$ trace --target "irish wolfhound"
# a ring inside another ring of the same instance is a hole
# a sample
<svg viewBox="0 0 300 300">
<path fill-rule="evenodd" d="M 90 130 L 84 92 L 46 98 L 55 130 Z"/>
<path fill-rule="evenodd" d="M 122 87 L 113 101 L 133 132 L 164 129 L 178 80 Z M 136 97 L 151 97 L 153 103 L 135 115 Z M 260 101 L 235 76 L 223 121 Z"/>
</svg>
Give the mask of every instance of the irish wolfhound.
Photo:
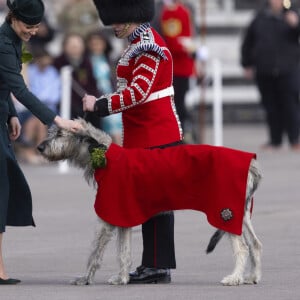
<svg viewBox="0 0 300 300">
<path fill-rule="evenodd" d="M 250 219 L 251 215 L 251 200 L 261 178 L 261 174 L 257 163 L 255 159 L 251 159 L 247 166 L 245 178 L 245 189 L 242 193 L 242 203 L 241 222 L 240 226 L 241 234 L 233 234 L 229 232 L 225 232 L 224 228 L 218 229 L 210 240 L 207 250 L 207 252 L 211 252 L 214 248 L 220 239 L 225 233 L 229 236 L 232 246 L 235 259 L 235 266 L 233 272 L 221 281 L 223 285 L 239 285 L 245 283 L 250 284 L 254 284 L 259 282 L 261 278 L 261 257 L 262 245 L 255 233 Z M 92 149 L 99 147 L 107 151 L 112 147 L 118 147 L 123 150 L 125 149 L 113 144 L 112 144 L 110 136 L 104 132 L 95 128 L 81 119 L 79 119 L 83 127 L 82 131 L 74 133 L 54 127 L 50 128 L 47 139 L 37 147 L 44 157 L 51 161 L 67 160 L 74 166 L 84 170 L 85 178 L 89 184 L 94 181 L 95 167 L 91 158 Z M 87 269 L 85 276 L 75 279 L 72 284 L 81 285 L 85 285 L 93 283 L 96 270 L 100 267 L 106 245 L 110 240 L 116 227 L 118 232 L 118 258 L 120 265 L 119 274 L 111 277 L 108 282 L 111 284 L 127 284 L 129 281 L 129 272 L 131 264 L 131 228 L 126 224 L 133 224 L 129 221 L 117 226 L 109 223 L 102 216 L 99 218 L 101 226 L 97 230 L 91 253 L 88 260 Z M 230 209 L 222 210 L 222 222 L 226 225 L 232 216 Z M 250 271 L 249 275 L 244 277 L 244 272 L 246 267 L 248 256 L 250 256 Z M 180 145 L 182 146 L 167 148 L 159 151 L 175 151 L 171 149 L 182 147 L 183 151 L 188 145 Z M 138 149 L 149 156 L 150 152 L 156 154 L 155 150 Z M 142 189 L 148 191 L 149 187 L 140 180 L 139 184 L 143 184 Z M 209 146 L 208 150 L 211 152 L 220 147 Z M 181 206 L 179 209 L 192 209 L 194 208 Z M 125 206 L 122 199 L 122 213 L 124 212 Z M 165 210 L 172 210 L 175 208 L 171 205 Z M 205 170 L 204 180 L 210 170 Z M 220 193 L 219 185 L 214 188 Z M 159 156 L 163 156 L 165 152 L 159 152 Z M 229 172 L 239 172 L 239 170 L 234 169 Z M 98 190 L 101 190 L 102 182 L 100 186 L 98 183 Z M 106 201 L 106 205 L 110 206 L 110 201 Z M 202 148 L 206 145 L 193 146 Z M 124 151 L 133 151 L 131 148 Z M 108 160 L 107 166 L 108 168 L 110 163 Z M 102 214 L 96 211 L 98 216 Z M 212 205 L 213 210 L 217 209 Z M 167 152 L 169 157 L 171 152 Z M 185 177 L 185 181 L 190 179 Z M 224 199 L 224 194 L 220 196 Z M 232 150 L 234 154 L 236 150 Z"/>
</svg>

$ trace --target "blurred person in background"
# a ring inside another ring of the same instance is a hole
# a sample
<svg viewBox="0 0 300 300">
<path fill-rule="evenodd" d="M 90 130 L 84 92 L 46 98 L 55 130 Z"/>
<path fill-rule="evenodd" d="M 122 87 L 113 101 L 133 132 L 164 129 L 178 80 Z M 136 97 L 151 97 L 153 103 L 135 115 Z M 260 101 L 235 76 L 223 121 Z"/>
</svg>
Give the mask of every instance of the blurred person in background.
<svg viewBox="0 0 300 300">
<path fill-rule="evenodd" d="M 123 130 L 123 147 L 128 148 L 163 148 L 182 145 L 182 131 L 176 110 L 173 98 L 174 91 L 172 86 L 173 68 L 172 56 L 161 36 L 149 25 L 154 15 L 154 0 L 94 0 L 100 18 L 105 25 L 111 25 L 116 37 L 128 41 L 128 46 L 124 51 L 117 65 L 117 90 L 109 94 L 103 95 L 98 99 L 94 96 L 88 94 L 82 99 L 84 110 L 93 111 L 101 117 L 122 112 Z M 142 225 L 143 245 L 142 264 L 130 273 L 130 283 L 170 283 L 171 279 L 170 268 L 176 268 L 174 237 L 174 212 L 169 212 L 153 217 Z"/>
<path fill-rule="evenodd" d="M 77 33 L 84 37 L 86 37 L 89 32 L 99 29 L 100 25 L 101 25 L 98 16 L 97 12 L 94 7 L 92 0 L 73 0 L 65 3 L 60 12 L 58 16 L 58 25 L 60 30 L 65 33 Z"/>
<path fill-rule="evenodd" d="M 93 69 L 90 61 L 86 53 L 85 41 L 81 35 L 77 33 L 69 33 L 64 36 L 62 47 L 62 54 L 55 58 L 53 64 L 58 71 L 60 72 L 63 66 L 72 66 L 72 71 L 71 114 L 71 118 L 85 117 L 87 121 L 93 124 L 96 128 L 100 128 L 100 118 L 94 114 L 88 113 L 85 116 L 82 107 L 82 97 L 87 93 L 96 95 L 97 97 L 101 95 L 97 87 L 97 83 L 93 73 Z"/>
<path fill-rule="evenodd" d="M 268 130 L 269 139 L 262 149 L 278 149 L 282 146 L 284 134 L 287 134 L 289 144 L 292 150 L 300 150 L 299 137 L 299 88 L 300 78 L 299 73 L 300 51 L 299 43 L 300 31 L 299 15 L 297 11 L 288 6 L 284 7 L 283 3 L 290 4 L 289 1 L 275 0 L 268 0 L 266 6 L 258 12 L 247 28 L 242 42 L 241 51 L 241 63 L 244 69 L 245 77 L 249 79 L 255 79 L 259 91 L 261 96 L 261 102 L 266 114 L 266 118 Z"/>
<path fill-rule="evenodd" d="M 94 76 L 96 78 L 98 90 L 105 94 L 109 94 L 113 92 L 115 88 L 113 81 L 112 74 L 112 63 L 110 60 L 110 55 L 112 48 L 110 42 L 108 38 L 103 32 L 98 30 L 99 31 L 94 31 L 88 34 L 86 39 L 87 49 L 88 54 L 93 68 Z M 102 129 L 110 135 L 115 143 L 121 144 L 122 140 L 122 117 L 120 113 L 107 116 L 101 120 Z"/>
<path fill-rule="evenodd" d="M 192 16 L 188 7 L 179 0 L 163 0 L 164 5 L 163 5 L 160 17 L 160 24 L 162 35 L 166 42 L 167 46 L 172 54 L 174 66 L 173 75 L 173 82 L 175 93 L 174 99 L 176 107 L 185 136 L 188 136 L 187 131 L 187 123 L 189 119 L 188 113 L 185 104 L 185 97 L 187 92 L 190 88 L 190 79 L 196 76 L 196 66 L 195 59 L 197 50 L 194 39 L 194 29 Z"/>
<path fill-rule="evenodd" d="M 52 65 L 53 59 L 45 49 L 41 48 L 34 48 L 33 54 L 34 60 L 30 63 L 28 65 L 26 69 L 27 84 L 30 91 L 36 96 L 49 108 L 57 114 L 60 100 L 60 95 L 61 91 L 60 86 L 61 85 L 58 70 Z M 18 141 L 21 144 L 18 151 L 18 156 L 25 162 L 36 164 L 41 163 L 43 160 L 38 152 L 37 153 L 36 146 L 47 137 L 47 128 L 28 110 L 24 110 L 19 113 L 20 118 L 20 122 L 23 128 L 22 133 Z"/>
<path fill-rule="evenodd" d="M 36 48 L 33 54 L 34 58 L 32 62 L 28 65 L 27 69 L 28 85 L 30 90 L 49 108 L 56 113 L 58 113 L 59 103 L 60 102 L 61 84 L 58 71 L 53 65 L 53 58 L 46 49 L 42 48 Z M 45 135 L 41 138 L 44 139 Z"/>
<path fill-rule="evenodd" d="M 11 97 L 11 93 L 27 108 L 46 125 L 50 125 L 54 122 L 59 127 L 75 131 L 81 128 L 81 125 L 77 122 L 70 120 L 63 119 L 45 105 L 35 96 L 29 91 L 21 74 L 22 64 L 22 43 L 29 41 L 32 36 L 36 34 L 44 14 L 44 3 L 40 0 L 8 0 L 7 5 L 9 9 L 5 20 L 0 29 L 0 179 L 0 285 L 5 285 L 18 284 L 20 280 L 8 277 L 4 266 L 4 262 L 2 252 L 2 246 L 3 234 L 7 226 L 35 226 L 32 214 L 32 200 L 30 188 L 21 169 L 16 159 L 12 146 L 12 141 L 14 141 L 20 136 L 21 126 Z"/>
</svg>

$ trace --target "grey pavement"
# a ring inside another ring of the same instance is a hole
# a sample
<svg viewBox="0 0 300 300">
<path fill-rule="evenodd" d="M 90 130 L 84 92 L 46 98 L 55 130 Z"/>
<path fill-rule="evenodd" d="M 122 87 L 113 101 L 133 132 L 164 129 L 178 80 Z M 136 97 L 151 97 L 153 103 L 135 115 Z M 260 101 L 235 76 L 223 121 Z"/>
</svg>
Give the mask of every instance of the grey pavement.
<svg viewBox="0 0 300 300">
<path fill-rule="evenodd" d="M 70 285 L 70 280 L 84 272 L 96 221 L 93 205 L 95 191 L 85 183 L 79 170 L 72 169 L 66 174 L 60 174 L 56 165 L 37 166 L 21 165 L 31 186 L 34 202 L 34 215 L 37 228 L 20 228 L 8 227 L 4 237 L 4 254 L 9 275 L 22 279 L 22 284 L 15 286 L 0 286 L 0 300 L 36 300 L 143 299 L 184 299 L 223 300 L 252 299 L 292 300 L 300 299 L 300 242 L 299 238 L 300 226 L 300 153 L 292 153 L 287 146 L 276 152 L 262 152 L 259 147 L 266 139 L 265 127 L 261 125 L 243 125 L 237 124 L 224 127 L 224 145 L 244 150 L 257 152 L 265 177 L 255 197 L 253 221 L 256 231 L 264 246 L 263 259 L 263 275 L 261 283 L 252 286 L 224 287 L 218 282 L 232 270 L 233 262 L 231 249 L 228 239 L 223 239 L 212 254 L 206 256 L 205 249 L 208 241 L 214 230 L 207 222 L 204 214 L 192 211 L 177 211 L 175 215 L 175 230 L 177 269 L 172 272 L 172 283 L 165 285 L 145 285 L 111 286 L 106 283 L 107 279 L 118 271 L 115 247 L 115 240 L 110 244 L 104 256 L 103 266 L 96 274 L 95 285 L 79 287 Z M 139 225 L 133 229 L 133 267 L 139 266 L 142 250 L 141 229 Z M 209 126 L 205 131 L 206 143 L 210 143 L 212 139 L 212 132 Z"/>
</svg>

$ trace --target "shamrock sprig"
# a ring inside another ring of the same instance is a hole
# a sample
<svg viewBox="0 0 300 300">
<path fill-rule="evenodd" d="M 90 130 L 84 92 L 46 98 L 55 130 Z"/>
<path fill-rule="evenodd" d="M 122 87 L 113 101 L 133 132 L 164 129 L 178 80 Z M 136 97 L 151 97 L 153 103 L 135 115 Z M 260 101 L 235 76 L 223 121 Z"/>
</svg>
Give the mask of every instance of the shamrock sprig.
<svg viewBox="0 0 300 300">
<path fill-rule="evenodd" d="M 21 59 L 22 63 L 26 63 L 30 62 L 33 58 L 33 56 L 26 48 L 25 44 L 22 44 L 22 52 Z"/>
<path fill-rule="evenodd" d="M 106 149 L 97 147 L 95 148 L 93 148 L 91 152 L 91 163 L 93 168 L 95 169 L 100 168 L 104 168 L 106 165 L 106 159 L 105 155 Z"/>
</svg>

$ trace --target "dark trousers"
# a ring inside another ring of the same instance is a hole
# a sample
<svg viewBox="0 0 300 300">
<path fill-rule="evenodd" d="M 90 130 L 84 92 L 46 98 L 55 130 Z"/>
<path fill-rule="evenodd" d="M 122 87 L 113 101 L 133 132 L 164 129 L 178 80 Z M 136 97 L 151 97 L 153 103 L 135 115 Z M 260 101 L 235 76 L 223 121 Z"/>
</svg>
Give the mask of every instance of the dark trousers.
<svg viewBox="0 0 300 300">
<path fill-rule="evenodd" d="M 189 89 L 189 77 L 178 76 L 174 76 L 173 80 L 174 92 L 175 92 L 174 96 L 174 100 L 179 119 L 181 123 L 183 130 L 185 129 L 185 124 L 188 118 L 188 113 L 185 106 L 185 96 L 187 92 Z"/>
<path fill-rule="evenodd" d="M 299 87 L 300 81 L 298 68 L 294 71 L 287 74 L 277 75 L 267 75 L 257 74 L 257 83 L 261 96 L 261 101 L 266 113 L 266 119 L 269 131 L 269 143 L 274 146 L 280 146 L 282 143 L 284 133 L 287 134 L 290 145 L 293 145 L 299 143 L 299 98 Z"/>
<path fill-rule="evenodd" d="M 153 217 L 143 224 L 142 225 L 143 249 L 142 261 L 142 265 L 146 267 L 157 268 L 176 268 L 175 250 L 174 235 L 174 213 L 171 211 Z M 182 144 L 182 141 L 178 141 L 173 143 L 165 145 L 155 147 L 151 147 L 150 149 L 157 148 L 163 148 L 175 146 Z"/>
<path fill-rule="evenodd" d="M 147 267 L 158 268 L 176 268 L 175 252 L 174 237 L 174 212 L 170 212 L 167 214 L 155 216 L 142 225 L 143 244 L 143 248 L 142 265 Z"/>
</svg>

